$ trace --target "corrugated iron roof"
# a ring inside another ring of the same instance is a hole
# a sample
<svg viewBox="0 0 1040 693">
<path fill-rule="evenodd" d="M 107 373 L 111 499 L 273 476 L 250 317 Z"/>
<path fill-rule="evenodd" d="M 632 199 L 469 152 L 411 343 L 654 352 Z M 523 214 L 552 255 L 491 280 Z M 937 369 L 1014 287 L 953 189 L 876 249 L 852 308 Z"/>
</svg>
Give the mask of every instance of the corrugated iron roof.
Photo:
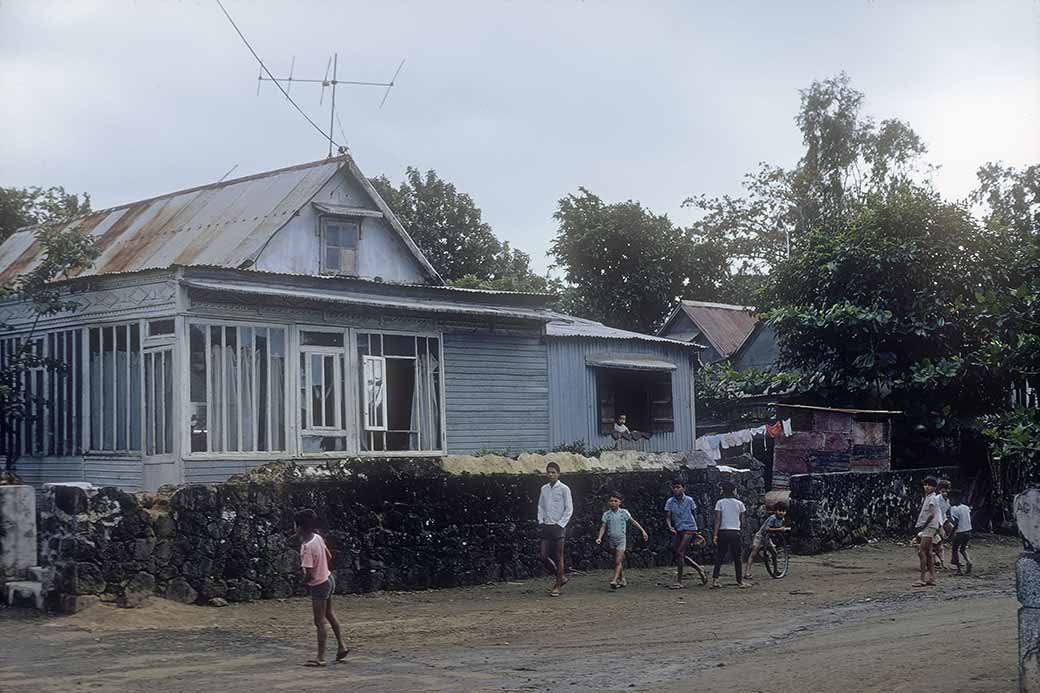
<svg viewBox="0 0 1040 693">
<path fill-rule="evenodd" d="M 687 348 L 701 348 L 700 345 L 610 327 L 598 322 L 551 311 L 546 311 L 552 318 L 546 328 L 546 334 L 551 337 L 576 337 L 618 339 L 629 339 L 648 342 L 661 343 Z"/>
<path fill-rule="evenodd" d="M 117 274 L 179 266 L 243 267 L 252 263 L 271 237 L 289 221 L 298 210 L 305 206 L 338 171 L 345 168 L 369 193 L 381 211 L 365 213 L 386 217 L 405 245 L 432 278 L 440 282 L 439 276 L 348 155 L 327 159 L 180 191 L 92 213 L 68 222 L 64 228 L 93 236 L 101 253 L 94 264 L 79 276 Z M 14 232 L 0 247 L 0 283 L 34 268 L 42 259 L 42 247 L 34 240 L 35 226 Z"/>
<path fill-rule="evenodd" d="M 236 267 L 248 262 L 270 237 L 319 191 L 344 163 L 342 156 L 210 185 L 198 187 L 92 213 L 68 222 L 65 228 L 91 234 L 95 239 L 101 254 L 92 266 L 80 273 L 84 276 L 132 272 L 147 269 L 197 265 Z M 35 267 L 42 259 L 41 247 L 33 239 L 34 227 L 17 231 L 0 246 L 0 283 Z"/>
<path fill-rule="evenodd" d="M 735 353 L 751 334 L 759 320 L 753 307 L 687 300 L 682 300 L 681 308 L 700 330 L 704 336 L 723 357 L 728 357 Z"/>
</svg>

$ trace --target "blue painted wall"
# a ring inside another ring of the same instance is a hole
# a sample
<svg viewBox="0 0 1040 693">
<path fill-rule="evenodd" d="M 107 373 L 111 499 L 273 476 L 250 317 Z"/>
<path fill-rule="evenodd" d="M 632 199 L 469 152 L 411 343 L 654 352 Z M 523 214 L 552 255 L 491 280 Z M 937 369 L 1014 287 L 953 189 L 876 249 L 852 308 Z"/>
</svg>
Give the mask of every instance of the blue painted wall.
<svg viewBox="0 0 1040 693">
<path fill-rule="evenodd" d="M 477 334 L 444 334 L 444 341 L 447 453 L 452 454 L 472 453 L 483 449 L 515 453 L 549 449 L 549 382 L 546 344 L 541 336 L 516 336 Z"/>
<path fill-rule="evenodd" d="M 601 435 L 600 430 L 595 368 L 587 366 L 586 357 L 590 355 L 633 355 L 650 356 L 675 363 L 677 367 L 672 373 L 673 413 L 675 428 L 674 432 L 654 434 L 650 440 L 637 445 L 625 444 L 636 449 L 661 452 L 688 451 L 693 450 L 693 419 L 690 406 L 691 378 L 690 358 L 688 352 L 671 347 L 644 342 L 610 339 L 577 339 L 560 338 L 549 340 L 548 351 L 551 388 L 550 413 L 550 448 L 582 440 L 590 448 L 613 447 L 615 442 L 610 436 Z"/>
<path fill-rule="evenodd" d="M 734 368 L 738 370 L 753 368 L 764 370 L 775 371 L 779 355 L 779 350 L 774 329 L 765 323 L 760 323 L 746 345 L 732 359 Z"/>
</svg>

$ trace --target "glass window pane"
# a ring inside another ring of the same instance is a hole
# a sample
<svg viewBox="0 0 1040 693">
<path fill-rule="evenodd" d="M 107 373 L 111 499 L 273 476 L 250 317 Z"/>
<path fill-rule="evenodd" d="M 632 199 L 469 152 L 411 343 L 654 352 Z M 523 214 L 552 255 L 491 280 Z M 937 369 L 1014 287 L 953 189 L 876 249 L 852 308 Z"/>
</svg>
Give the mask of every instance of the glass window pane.
<svg viewBox="0 0 1040 693">
<path fill-rule="evenodd" d="M 415 337 L 411 336 L 393 335 L 383 335 L 383 355 L 388 356 L 416 356 Z"/>
<path fill-rule="evenodd" d="M 286 449 L 285 377 L 286 364 L 285 333 L 284 329 L 270 329 L 271 371 L 271 391 L 270 395 L 272 427 L 272 450 L 282 451 Z"/>
<path fill-rule="evenodd" d="M 304 331 L 301 335 L 301 344 L 308 346 L 319 346 L 342 347 L 344 343 L 343 332 L 322 332 Z"/>
<path fill-rule="evenodd" d="M 140 326 L 137 322 L 130 325 L 129 359 L 130 363 L 129 380 L 130 394 L 129 398 L 130 404 L 129 408 L 130 430 L 129 449 L 137 451 L 141 449 L 141 374 L 141 341 Z"/>
<path fill-rule="evenodd" d="M 163 351 L 163 387 L 162 392 L 163 408 L 162 425 L 163 437 L 163 453 L 170 455 L 173 451 L 173 432 L 174 428 L 173 421 L 173 354 L 172 350 Z"/>
<path fill-rule="evenodd" d="M 254 331 L 253 327 L 242 327 L 238 329 L 240 342 L 239 347 L 239 357 L 241 396 L 241 411 L 240 422 L 242 433 L 242 451 L 253 451 L 255 447 L 255 425 L 254 418 L 255 398 L 254 361 L 252 344 Z"/>
<path fill-rule="evenodd" d="M 310 368 L 311 422 L 314 427 L 321 427 L 326 426 L 322 401 L 322 385 L 323 381 L 322 368 L 322 359 L 320 354 L 311 354 L 309 366 Z"/>
<path fill-rule="evenodd" d="M 145 353 L 145 362 L 144 392 L 145 410 L 145 442 L 144 451 L 146 455 L 155 455 L 155 449 L 155 376 L 153 362 L 155 354 L 151 353 Z"/>
<path fill-rule="evenodd" d="M 340 226 L 335 223 L 326 223 L 326 230 L 325 234 L 326 244 L 328 248 L 339 248 L 341 239 Z"/>
<path fill-rule="evenodd" d="M 225 348 L 226 388 L 227 426 L 226 451 L 239 451 L 239 425 L 240 410 L 239 406 L 240 378 L 238 347 L 238 328 L 231 326 L 224 327 L 225 335 Z"/>
<path fill-rule="evenodd" d="M 102 357 L 100 375 L 102 382 L 102 425 L 100 450 L 111 450 L 115 447 L 113 435 L 115 427 L 114 421 L 115 413 L 116 384 L 113 380 L 115 373 L 115 355 L 114 348 L 115 332 L 113 327 L 102 328 Z"/>
<path fill-rule="evenodd" d="M 388 430 L 403 431 L 418 430 L 412 425 L 414 419 L 417 426 L 417 417 L 415 391 L 415 361 L 409 360 L 387 358 L 386 364 L 387 418 L 387 426 Z M 388 437 L 388 447 L 390 442 Z"/>
<path fill-rule="evenodd" d="M 323 419 L 326 427 L 338 427 L 338 423 L 336 420 L 336 411 L 335 407 L 337 384 L 335 376 L 336 372 L 335 364 L 336 360 L 334 356 L 330 355 L 325 355 L 322 359 L 323 366 L 322 375 L 324 383 L 323 391 L 324 395 L 323 409 L 324 409 Z"/>
<path fill-rule="evenodd" d="M 90 399 L 90 437 L 89 448 L 93 450 L 100 449 L 102 444 L 101 430 L 103 415 L 102 403 L 103 399 L 102 360 L 101 337 L 101 329 L 92 327 L 89 331 Z"/>
<path fill-rule="evenodd" d="M 175 328 L 175 324 L 174 319 L 155 320 L 149 322 L 148 327 L 149 336 L 153 336 L 170 335 L 174 334 Z"/>
<path fill-rule="evenodd" d="M 362 383 L 363 423 L 365 429 L 380 429 L 385 428 L 384 412 L 385 392 L 385 363 L 383 359 L 378 357 L 365 357 L 363 361 Z"/>
<path fill-rule="evenodd" d="M 223 353 L 223 330 L 222 326 L 210 325 L 209 329 L 210 357 L 209 389 L 210 395 L 209 420 L 209 451 L 220 452 L 224 450 L 224 415 L 224 366 L 222 357 Z"/>
<path fill-rule="evenodd" d="M 340 253 L 338 249 L 339 248 L 329 247 L 325 249 L 325 269 L 331 271 L 337 271 L 341 269 L 340 264 Z"/>
<path fill-rule="evenodd" d="M 191 452 L 205 452 L 207 448 L 207 413 L 206 409 L 207 387 L 206 356 L 206 326 L 191 324 L 189 331 L 189 368 L 190 414 L 189 423 L 191 434 Z"/>
<path fill-rule="evenodd" d="M 268 451 L 268 433 L 269 429 L 268 418 L 270 411 L 269 405 L 268 368 L 268 328 L 258 328 L 255 333 L 256 371 L 256 398 L 257 406 L 256 429 L 256 451 Z"/>
</svg>

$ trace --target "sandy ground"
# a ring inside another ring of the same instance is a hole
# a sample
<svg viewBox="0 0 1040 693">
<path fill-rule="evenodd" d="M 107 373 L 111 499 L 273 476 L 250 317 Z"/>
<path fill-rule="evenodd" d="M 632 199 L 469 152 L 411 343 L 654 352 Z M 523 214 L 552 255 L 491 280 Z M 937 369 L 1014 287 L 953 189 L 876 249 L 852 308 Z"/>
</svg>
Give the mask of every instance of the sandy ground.
<svg viewBox="0 0 1040 693">
<path fill-rule="evenodd" d="M 542 580 L 451 590 L 336 597 L 336 607 L 354 650 L 346 662 L 320 670 L 300 666 L 312 653 L 314 638 L 307 600 L 269 601 L 221 608 L 193 607 L 155 600 L 142 609 L 126 610 L 103 605 L 71 617 L 44 617 L 24 609 L 0 608 L 0 691 L 253 691 L 308 690 L 397 691 L 686 690 L 731 691 L 1007 691 L 1016 690 L 1016 602 L 1013 591 L 1013 564 L 1021 545 L 1007 538 L 981 537 L 975 544 L 976 575 L 942 575 L 937 589 L 909 589 L 916 576 L 913 548 L 884 542 L 816 557 L 793 557 L 790 576 L 772 581 L 758 565 L 754 590 L 736 590 L 730 568 L 723 571 L 724 590 L 710 590 L 697 584 L 683 591 L 668 590 L 672 572 L 660 569 L 629 572 L 627 589 L 611 592 L 605 571 L 575 576 L 560 600 L 547 597 Z"/>
</svg>

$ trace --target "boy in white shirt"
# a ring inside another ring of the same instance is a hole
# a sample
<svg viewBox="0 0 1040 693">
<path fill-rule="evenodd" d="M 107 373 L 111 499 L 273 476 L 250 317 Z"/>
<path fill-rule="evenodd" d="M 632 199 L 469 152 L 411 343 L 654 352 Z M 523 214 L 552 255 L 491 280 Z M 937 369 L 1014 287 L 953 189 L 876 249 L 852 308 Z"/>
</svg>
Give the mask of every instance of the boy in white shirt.
<svg viewBox="0 0 1040 693">
<path fill-rule="evenodd" d="M 973 565 L 968 555 L 967 550 L 972 535 L 971 508 L 962 502 L 962 495 L 960 491 L 954 490 L 950 495 L 952 505 L 949 512 L 950 519 L 954 525 L 951 553 L 951 564 L 957 568 L 956 573 L 962 575 L 961 556 L 964 562 L 966 574 L 971 574 Z"/>
<path fill-rule="evenodd" d="M 940 519 L 940 530 L 939 535 L 933 545 L 933 550 L 935 554 L 936 565 L 938 569 L 945 569 L 945 548 L 952 535 L 948 514 L 951 506 L 949 498 L 951 483 L 948 479 L 939 479 L 935 494 L 937 507 L 941 514 Z"/>
<path fill-rule="evenodd" d="M 562 589 L 569 580 L 564 573 L 564 547 L 566 526 L 573 513 L 572 495 L 569 487 L 559 480 L 560 468 L 556 462 L 549 462 L 546 467 L 547 482 L 541 489 L 537 511 L 537 519 L 540 531 L 540 557 L 548 572 L 555 577 L 554 586 L 548 590 L 550 596 L 559 597 Z"/>
<path fill-rule="evenodd" d="M 938 536 L 941 512 L 937 504 L 935 490 L 938 483 L 934 477 L 928 476 L 922 482 L 925 497 L 916 523 L 917 537 L 920 543 L 918 548 L 921 576 L 919 581 L 913 584 L 914 587 L 936 586 L 936 576 L 933 549 L 933 541 Z"/>
<path fill-rule="evenodd" d="M 752 585 L 743 579 L 741 528 L 746 518 L 746 506 L 735 495 L 736 485 L 730 479 L 721 483 L 722 496 L 715 505 L 715 522 L 713 534 L 713 541 L 715 545 L 715 564 L 713 574 L 712 589 L 720 588 L 719 576 L 722 564 L 728 554 L 733 560 L 738 588 L 750 588 Z"/>
</svg>

